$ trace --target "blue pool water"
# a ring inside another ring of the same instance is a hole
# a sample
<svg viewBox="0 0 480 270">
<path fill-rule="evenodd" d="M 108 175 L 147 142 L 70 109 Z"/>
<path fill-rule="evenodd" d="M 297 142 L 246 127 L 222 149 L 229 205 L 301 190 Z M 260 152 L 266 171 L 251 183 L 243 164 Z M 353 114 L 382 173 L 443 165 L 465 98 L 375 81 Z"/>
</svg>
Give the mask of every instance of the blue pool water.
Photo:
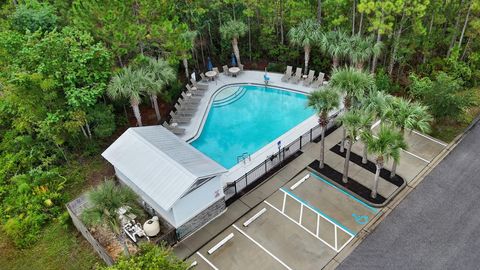
<svg viewBox="0 0 480 270">
<path fill-rule="evenodd" d="M 191 145 L 228 169 L 237 164 L 237 157 L 245 153 L 253 154 L 260 149 L 314 114 L 313 110 L 307 107 L 307 95 L 291 92 L 269 87 L 249 85 L 227 87 L 221 90 L 214 99 L 201 134 Z"/>
</svg>

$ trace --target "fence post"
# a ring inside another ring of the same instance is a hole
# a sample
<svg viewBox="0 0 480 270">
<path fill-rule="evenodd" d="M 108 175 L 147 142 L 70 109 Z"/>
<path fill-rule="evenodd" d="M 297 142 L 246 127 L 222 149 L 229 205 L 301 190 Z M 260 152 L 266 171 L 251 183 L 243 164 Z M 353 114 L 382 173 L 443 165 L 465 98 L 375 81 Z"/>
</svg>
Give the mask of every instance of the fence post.
<svg viewBox="0 0 480 270">
<path fill-rule="evenodd" d="M 302 139 L 303 135 L 301 135 L 300 138 L 300 146 L 299 148 L 301 151 L 302 147 Z"/>
</svg>

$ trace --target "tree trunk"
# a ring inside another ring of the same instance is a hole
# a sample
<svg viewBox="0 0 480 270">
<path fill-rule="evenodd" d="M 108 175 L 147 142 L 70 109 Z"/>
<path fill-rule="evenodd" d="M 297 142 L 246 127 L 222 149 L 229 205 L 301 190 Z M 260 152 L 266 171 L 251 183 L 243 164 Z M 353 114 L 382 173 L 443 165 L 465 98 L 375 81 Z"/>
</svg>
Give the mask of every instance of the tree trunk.
<svg viewBox="0 0 480 270">
<path fill-rule="evenodd" d="M 232 45 L 237 62 L 238 65 L 241 65 L 240 54 L 238 46 L 238 42 L 237 38 L 233 38 L 232 41 Z"/>
<path fill-rule="evenodd" d="M 209 20 L 207 24 L 208 26 L 208 30 L 209 36 L 210 46 L 213 50 L 214 45 L 213 47 L 213 41 L 211 33 L 211 29 L 210 22 Z"/>
<path fill-rule="evenodd" d="M 457 14 L 454 28 L 454 32 L 451 40 L 447 54 L 447 57 L 449 57 L 453 48 L 457 37 L 459 24 L 460 22 L 460 17 L 462 16 L 459 16 L 460 14 Z M 460 13 L 464 2 L 464 0 L 461 0 L 459 7 L 459 13 Z"/>
<path fill-rule="evenodd" d="M 132 102 L 132 104 L 131 104 L 134 114 L 135 117 L 137 122 L 137 125 L 141 127 L 142 125 L 141 115 L 140 113 L 139 104 L 136 102 Z"/>
<path fill-rule="evenodd" d="M 371 73 L 375 73 L 378 59 L 378 56 L 375 55 L 373 58 L 372 63 Z M 381 42 L 381 36 L 380 31 L 377 31 L 377 38 L 376 42 L 377 44 Z"/>
<path fill-rule="evenodd" d="M 377 195 L 377 191 L 379 178 L 381 169 L 381 165 L 377 163 L 376 166 L 376 171 L 375 175 L 373 189 L 372 187 L 371 197 L 375 199 Z"/>
<path fill-rule="evenodd" d="M 471 10 L 473 4 L 471 3 L 470 3 L 465 20 L 464 25 L 462 29 L 462 30 L 460 38 L 458 45 L 458 46 L 460 49 L 463 42 L 464 35 L 468 24 L 469 17 Z"/>
<path fill-rule="evenodd" d="M 402 16 L 399 25 L 399 29 L 396 31 L 393 43 L 393 47 L 389 63 L 388 72 L 389 75 L 392 76 L 393 70 L 395 63 L 396 59 L 396 56 L 398 49 L 400 41 L 400 38 L 403 30 L 403 26 L 405 21 L 405 10 L 402 14 Z"/>
<path fill-rule="evenodd" d="M 344 166 L 344 172 L 342 178 L 343 183 L 345 183 L 345 185 L 348 181 L 348 176 L 350 157 L 352 145 L 353 145 L 353 141 L 350 139 L 348 139 L 345 141 L 347 145 L 347 149 Z"/>
<path fill-rule="evenodd" d="M 117 56 L 120 66 L 123 67 L 124 67 L 123 62 L 120 55 Z"/>
<path fill-rule="evenodd" d="M 304 47 L 305 55 L 305 70 L 304 74 L 307 74 L 308 72 L 308 68 L 309 60 L 310 56 L 311 48 L 310 46 L 306 46 Z"/>
<path fill-rule="evenodd" d="M 471 38 L 469 37 L 467 41 L 461 57 L 460 60 L 463 61 L 464 61 L 464 59 L 468 50 L 468 48 L 470 44 Z"/>
<path fill-rule="evenodd" d="M 88 138 L 91 139 L 92 137 L 90 126 L 87 120 L 84 122 L 86 123 L 85 127 L 86 125 L 86 129 L 88 136 Z"/>
<path fill-rule="evenodd" d="M 344 153 L 343 152 L 345 151 L 345 147 L 346 133 L 346 129 L 343 127 L 342 126 L 343 132 L 342 130 L 343 135 L 342 133 L 342 138 L 340 148 L 340 152 Z"/>
<path fill-rule="evenodd" d="M 362 33 L 363 20 L 364 14 L 362 13 L 361 12 L 360 19 L 358 33 L 358 35 L 361 35 Z"/>
<path fill-rule="evenodd" d="M 396 176 L 396 174 L 397 162 L 395 161 L 394 160 L 392 166 L 391 171 L 390 178 L 392 178 Z"/>
<path fill-rule="evenodd" d="M 322 126 L 321 137 L 320 146 L 320 150 L 319 165 L 320 169 L 323 169 L 324 167 L 324 159 L 325 137 L 325 133 L 327 126 L 325 125 L 326 126 Z"/>
<path fill-rule="evenodd" d="M 281 43 L 283 46 L 284 42 L 284 32 L 283 15 L 283 0 L 280 0 L 280 29 Z"/>
<path fill-rule="evenodd" d="M 367 164 L 368 162 L 368 149 L 365 142 L 364 141 L 363 151 L 362 162 L 363 164 Z"/>
<path fill-rule="evenodd" d="M 429 26 L 429 30 L 427 36 L 427 40 L 428 40 L 431 34 L 433 28 L 433 24 L 435 16 L 435 13 L 432 13 L 432 14 Z M 423 64 L 427 63 L 426 62 L 426 54 L 424 50 L 422 61 Z M 425 48 L 424 49 L 425 51 Z"/>
<path fill-rule="evenodd" d="M 88 138 L 88 136 L 85 130 L 84 126 L 80 126 L 80 127 L 85 138 Z"/>
<path fill-rule="evenodd" d="M 249 58 L 251 62 L 252 60 L 252 50 L 251 33 L 251 19 L 252 18 L 248 17 L 248 30 L 249 46 Z"/>
<path fill-rule="evenodd" d="M 188 81 L 189 78 L 189 73 L 188 66 L 188 62 L 187 58 L 183 58 L 183 63 L 185 71 L 185 74 Z"/>
<path fill-rule="evenodd" d="M 203 37 L 200 33 L 199 35 L 200 39 L 200 45 L 202 58 L 203 66 L 205 67 L 206 65 L 204 51 L 203 43 L 204 39 L 203 41 Z"/>
<path fill-rule="evenodd" d="M 156 115 L 158 123 L 159 122 L 161 121 L 161 116 L 159 110 L 158 104 L 157 97 L 156 95 L 152 95 L 151 98 L 153 102 Z"/>
<path fill-rule="evenodd" d="M 356 11 L 356 0 L 354 0 L 353 3 L 352 11 L 353 9 L 352 16 L 352 37 L 355 33 L 355 27 Z"/>
<path fill-rule="evenodd" d="M 320 24 L 322 20 L 321 9 L 321 0 L 317 0 L 317 20 Z"/>
</svg>

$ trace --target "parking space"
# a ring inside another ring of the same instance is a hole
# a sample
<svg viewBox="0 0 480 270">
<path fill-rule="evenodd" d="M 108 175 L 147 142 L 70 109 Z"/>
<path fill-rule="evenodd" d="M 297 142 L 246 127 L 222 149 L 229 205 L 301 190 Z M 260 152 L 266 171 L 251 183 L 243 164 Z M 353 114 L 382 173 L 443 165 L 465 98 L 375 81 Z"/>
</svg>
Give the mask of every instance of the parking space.
<svg viewBox="0 0 480 270">
<path fill-rule="evenodd" d="M 196 269 L 321 269 L 340 251 L 353 239 L 358 232 L 364 226 L 378 213 L 377 209 L 368 206 L 340 190 L 308 170 L 304 170 L 260 204 L 212 240 L 189 259 L 190 262 L 197 261 Z"/>
</svg>

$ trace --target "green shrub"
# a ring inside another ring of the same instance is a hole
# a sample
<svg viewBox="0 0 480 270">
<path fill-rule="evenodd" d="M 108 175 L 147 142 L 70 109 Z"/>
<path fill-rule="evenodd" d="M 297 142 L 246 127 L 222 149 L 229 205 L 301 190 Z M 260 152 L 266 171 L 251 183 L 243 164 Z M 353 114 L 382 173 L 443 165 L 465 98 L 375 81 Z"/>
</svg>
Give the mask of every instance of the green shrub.
<svg viewBox="0 0 480 270">
<path fill-rule="evenodd" d="M 392 81 L 390 77 L 385 71 L 384 69 L 378 69 L 375 75 L 375 83 L 378 90 L 388 93 L 392 94 L 394 93 L 398 93 L 400 90 L 400 86 Z"/>
<path fill-rule="evenodd" d="M 278 63 L 270 62 L 267 67 L 267 71 L 272 72 L 276 72 L 281 73 L 285 72 L 286 68 L 286 66 L 287 65 Z"/>
</svg>

